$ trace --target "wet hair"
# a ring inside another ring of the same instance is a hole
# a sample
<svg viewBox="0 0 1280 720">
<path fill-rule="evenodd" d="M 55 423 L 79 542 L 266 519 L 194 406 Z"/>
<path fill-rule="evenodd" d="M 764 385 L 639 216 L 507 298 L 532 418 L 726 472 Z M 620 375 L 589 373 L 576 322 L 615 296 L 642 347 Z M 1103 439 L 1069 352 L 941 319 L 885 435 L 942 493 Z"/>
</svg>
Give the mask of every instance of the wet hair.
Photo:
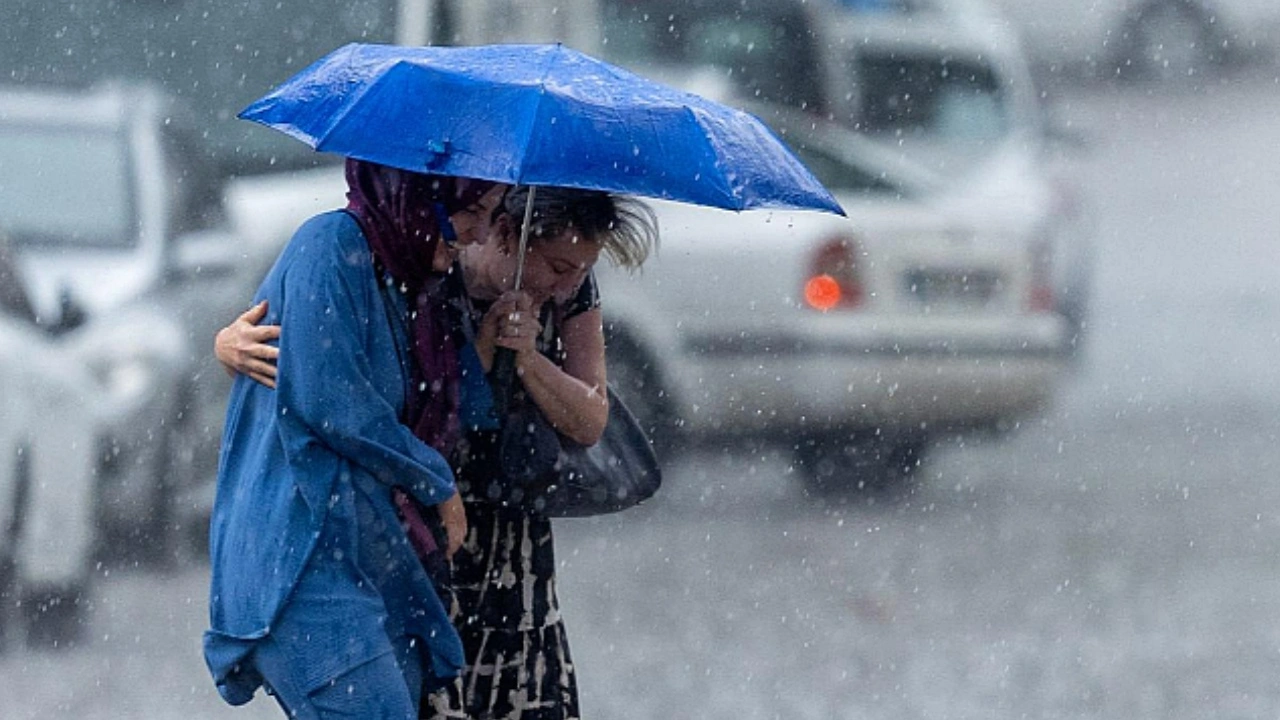
<svg viewBox="0 0 1280 720">
<path fill-rule="evenodd" d="M 545 238 L 555 238 L 569 231 L 577 232 L 586 241 L 599 243 L 603 253 L 613 265 L 633 270 L 638 269 L 658 244 L 658 225 L 656 215 L 646 204 L 633 198 L 599 191 L 552 187 L 538 187 L 534 197 L 529 236 L 531 245 Z M 517 233 L 522 225 L 529 190 L 528 186 L 515 186 L 507 192 L 497 212 L 510 215 Z"/>
</svg>

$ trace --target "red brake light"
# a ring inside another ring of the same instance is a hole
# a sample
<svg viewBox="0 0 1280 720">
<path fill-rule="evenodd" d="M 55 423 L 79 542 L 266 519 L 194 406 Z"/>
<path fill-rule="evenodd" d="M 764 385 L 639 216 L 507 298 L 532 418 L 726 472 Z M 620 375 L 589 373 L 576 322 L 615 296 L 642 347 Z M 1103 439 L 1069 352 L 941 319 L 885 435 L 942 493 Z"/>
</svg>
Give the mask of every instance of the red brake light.
<svg viewBox="0 0 1280 720">
<path fill-rule="evenodd" d="M 804 297 L 807 304 L 816 309 L 823 311 L 829 310 L 840 304 L 843 294 L 839 282 L 829 274 L 821 274 L 811 277 L 806 283 L 804 289 Z"/>
<path fill-rule="evenodd" d="M 810 307 L 823 312 L 837 308 L 849 308 L 859 306 L 864 298 L 864 293 L 857 271 L 858 244 L 851 238 L 835 238 L 822 244 L 814 255 L 809 274 L 805 278 L 803 289 L 804 302 Z"/>
</svg>

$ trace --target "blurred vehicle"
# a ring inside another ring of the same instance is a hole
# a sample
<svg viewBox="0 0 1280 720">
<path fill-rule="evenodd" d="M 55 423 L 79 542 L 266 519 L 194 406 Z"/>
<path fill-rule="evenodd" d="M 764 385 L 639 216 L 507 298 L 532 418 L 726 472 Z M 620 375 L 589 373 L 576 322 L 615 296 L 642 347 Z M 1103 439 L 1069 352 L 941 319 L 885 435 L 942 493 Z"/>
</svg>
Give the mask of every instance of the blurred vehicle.
<svg viewBox="0 0 1280 720">
<path fill-rule="evenodd" d="M 949 211 L 976 224 L 988 219 L 1044 244 L 1053 309 L 1069 321 L 1072 337 L 1066 352 L 1076 354 L 1084 343 L 1093 270 L 1093 228 L 1087 199 L 1055 157 L 1075 141 L 1047 116 L 1015 35 L 983 19 L 991 12 L 972 0 L 863 0 L 850 7 L 799 0 L 748 0 L 727 4 L 711 0 L 603 0 L 603 53 L 614 62 L 729 102 L 741 98 L 797 108 L 821 120 L 834 121 L 948 180 L 951 187 Z"/>
<path fill-rule="evenodd" d="M 348 42 L 424 44 L 483 44 L 518 38 L 522 41 L 560 39 L 580 50 L 589 51 L 595 0 L 286 0 L 231 2 L 219 0 L 172 0 L 133 2 L 47 2 L 43 0 L 6 0 L 0 4 L 0 63 L 7 83 L 82 87 L 122 77 L 155 83 L 201 115 L 200 140 L 206 163 L 216 166 L 223 176 L 277 172 L 305 168 L 331 160 L 280 134 L 264 132 L 235 118 L 240 109 L 315 59 Z"/>
<path fill-rule="evenodd" d="M 180 107 L 150 86 L 117 84 L 86 91 L 16 88 L 0 90 L 0 230 L 11 239 L 15 264 L 27 288 L 27 299 L 39 325 L 75 328 L 58 348 L 89 368 L 98 384 L 93 401 L 112 420 L 98 447 L 100 498 L 96 511 L 105 548 L 161 562 L 172 557 L 185 533 L 202 536 L 212 501 L 213 477 L 229 380 L 209 355 L 213 332 L 247 305 L 263 268 L 226 230 L 219 183 L 209 175 L 197 143 L 198 125 Z"/>
<path fill-rule="evenodd" d="M 99 419 L 94 403 L 95 383 L 88 369 L 55 338 L 37 326 L 0 237 L 0 398 L 4 398 L 0 422 L 0 642 L 23 635 L 32 646 L 66 645 L 84 634 L 83 616 L 93 580 L 95 541 L 94 518 L 96 443 Z"/>
<path fill-rule="evenodd" d="M 1032 62 L 1045 73 L 1088 77 L 1166 80 L 1198 78 L 1208 73 L 1272 57 L 1280 44 L 1280 6 L 1272 0 L 1026 0 L 994 0 L 1015 30 L 1022 35 Z"/>
<path fill-rule="evenodd" d="M 748 434 L 793 444 L 805 478 L 816 491 L 879 483 L 913 472 L 934 440 L 948 433 L 1004 428 L 1049 402 L 1066 367 L 1067 322 L 1052 309 L 1043 244 L 1013 224 L 953 212 L 958 189 L 946 178 L 919 168 L 847 129 L 780 106 L 747 106 L 777 130 L 846 207 L 848 220 L 789 212 L 733 214 L 659 202 L 662 248 L 638 276 L 600 272 L 607 323 L 610 376 L 636 412 L 655 427 L 659 443 L 677 443 L 682 437 Z"/>
<path fill-rule="evenodd" d="M 974 223 L 992 222 L 1043 246 L 1051 296 L 1045 301 L 1067 320 L 1071 332 L 1067 352 L 1076 358 L 1085 345 L 1093 274 L 1095 229 L 1088 199 L 1060 158 L 1076 149 L 1077 139 L 1046 114 L 1016 35 L 975 19 L 988 7 L 972 0 L 911 0 L 910 13 L 843 14 L 829 26 L 839 61 L 846 65 L 850 106 L 835 118 L 880 145 L 945 177 L 952 188 L 947 210 Z"/>
<path fill-rule="evenodd" d="M 676 328 L 633 343 L 625 326 L 612 347 L 643 346 L 669 400 L 659 414 L 698 435 L 712 429 L 799 430 L 802 465 L 819 484 L 843 468 L 870 480 L 913 467 L 932 437 L 956 428 L 1004 425 L 1049 400 L 1064 357 L 1078 351 L 1087 321 L 1093 257 L 1092 232 L 1084 197 L 1050 159 L 1055 128 L 1046 119 L 1016 36 L 982 19 L 979 5 L 958 0 L 881 0 L 844 7 L 805 2 L 614 0 L 605 4 L 605 53 L 621 64 L 727 102 L 747 105 L 778 129 L 826 183 L 862 196 L 851 208 L 852 228 L 829 230 L 832 237 L 857 237 L 854 251 L 877 299 L 843 314 L 845 334 L 877 328 L 876 339 L 815 341 L 805 336 L 803 316 L 730 320 L 722 306 L 735 295 L 719 285 L 720 303 L 698 292 L 688 305 L 660 307 L 652 316 Z M 830 361 L 831 378 L 858 378 L 848 385 L 867 388 L 867 377 L 811 348 L 868 359 L 880 348 L 893 348 L 909 371 L 893 378 L 877 372 L 895 399 L 874 401 L 831 386 L 809 395 L 794 388 L 778 358 L 765 362 L 745 351 L 718 368 L 690 348 L 744 345 L 744 338 L 771 335 L 774 322 L 787 329 L 782 342 L 765 342 L 755 349 L 801 346 L 812 369 Z M 732 248 L 730 236 L 766 234 L 740 219 L 689 220 L 679 207 L 663 210 L 664 268 L 676 243 L 681 244 L 683 278 L 666 282 L 673 287 L 716 287 L 699 273 L 735 266 L 734 253 L 745 255 L 744 265 L 785 268 L 788 260 L 759 249 Z M 940 311 L 953 325 L 938 322 L 939 306 L 896 298 L 904 286 L 967 294 L 987 280 L 1010 294 L 977 313 Z M 766 297 L 797 298 L 795 277 L 777 284 L 751 274 L 740 286 L 759 303 Z M 712 397 L 748 399 L 754 394 L 761 403 L 751 409 L 717 406 Z M 643 301 L 629 296 L 614 313 L 642 315 Z M 883 179 L 881 192 L 869 192 L 850 177 Z M 815 230 L 801 233 L 801 256 L 813 254 Z M 980 316 L 990 335 L 962 328 Z M 660 283 L 667 271 L 645 271 L 645 282 Z M 1012 376 L 993 381 L 994 367 L 1006 367 Z M 1023 346 L 1005 366 L 1004 349 Z M 793 237 L 798 220 L 779 224 Z M 626 367 L 625 357 L 611 358 L 611 368 Z M 974 375 L 961 381 L 957 367 L 967 367 Z M 695 305 L 718 310 L 690 315 Z M 704 238 L 696 248 L 685 232 Z M 918 309 L 932 319 L 911 318 Z M 1020 276 L 1009 269 L 1025 262 Z"/>
</svg>

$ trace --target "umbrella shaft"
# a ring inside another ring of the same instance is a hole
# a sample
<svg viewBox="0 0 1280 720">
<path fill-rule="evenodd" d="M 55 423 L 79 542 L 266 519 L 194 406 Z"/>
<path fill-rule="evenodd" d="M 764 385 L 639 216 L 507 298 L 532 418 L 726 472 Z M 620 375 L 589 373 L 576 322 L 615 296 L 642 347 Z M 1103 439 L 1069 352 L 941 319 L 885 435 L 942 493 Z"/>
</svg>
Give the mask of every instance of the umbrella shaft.
<svg viewBox="0 0 1280 720">
<path fill-rule="evenodd" d="M 516 269 L 513 289 L 517 291 L 521 290 L 524 264 L 533 211 L 536 190 L 536 186 L 529 186 L 521 229 L 518 248 Z"/>
</svg>

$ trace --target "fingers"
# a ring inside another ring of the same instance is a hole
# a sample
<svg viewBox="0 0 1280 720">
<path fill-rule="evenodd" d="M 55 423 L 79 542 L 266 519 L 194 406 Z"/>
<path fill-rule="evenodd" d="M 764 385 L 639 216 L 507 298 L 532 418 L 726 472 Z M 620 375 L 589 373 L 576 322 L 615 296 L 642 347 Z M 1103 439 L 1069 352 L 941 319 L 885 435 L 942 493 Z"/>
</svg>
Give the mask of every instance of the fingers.
<svg viewBox="0 0 1280 720">
<path fill-rule="evenodd" d="M 271 362 L 265 360 L 254 358 L 247 358 L 243 361 L 242 366 L 246 374 L 256 378 L 261 376 L 268 378 L 273 382 L 277 376 L 277 367 Z"/>
<path fill-rule="evenodd" d="M 496 316 L 505 316 L 524 311 L 528 308 L 522 308 L 513 298 L 509 298 L 504 296 L 504 298 L 497 300 L 491 307 L 490 313 Z"/>
<path fill-rule="evenodd" d="M 536 350 L 536 342 L 543 329 L 540 322 L 527 313 L 514 312 L 498 318 L 498 329 L 494 344 L 517 351 L 528 350 Z"/>
<path fill-rule="evenodd" d="M 257 325 L 245 329 L 243 333 L 247 340 L 260 344 L 279 339 L 281 332 L 280 326 L 276 325 Z"/>
<path fill-rule="evenodd" d="M 255 381 L 271 389 L 275 389 L 276 385 L 275 381 L 274 374 L 270 375 L 252 371 L 250 371 L 246 375 Z"/>
<path fill-rule="evenodd" d="M 243 338 L 244 342 L 239 344 L 238 349 L 249 356 L 273 362 L 279 357 L 279 347 L 267 343 L 279 337 L 279 326 L 271 326 L 275 334 L 265 334 L 261 337 L 256 334 L 247 335 Z"/>
<path fill-rule="evenodd" d="M 465 508 L 459 494 L 455 492 L 453 496 L 439 505 L 438 510 L 445 529 L 447 538 L 446 555 L 451 559 L 464 542 L 467 530 L 467 522 Z"/>
<path fill-rule="evenodd" d="M 464 542 L 467 528 L 465 519 L 463 519 L 456 529 L 449 527 L 448 538 L 448 545 L 446 549 L 446 555 L 451 560 L 458 550 L 460 550 Z"/>
<path fill-rule="evenodd" d="M 259 324 L 266 315 L 268 310 L 268 302 L 264 300 L 258 303 L 239 316 L 237 320 L 253 325 Z"/>
</svg>

